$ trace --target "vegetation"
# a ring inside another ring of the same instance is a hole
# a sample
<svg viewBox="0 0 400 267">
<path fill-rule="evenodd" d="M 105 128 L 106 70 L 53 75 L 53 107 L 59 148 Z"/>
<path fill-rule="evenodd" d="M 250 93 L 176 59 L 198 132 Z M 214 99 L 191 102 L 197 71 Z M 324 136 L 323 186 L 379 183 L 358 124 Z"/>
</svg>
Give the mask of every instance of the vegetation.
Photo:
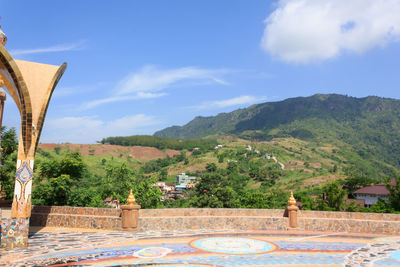
<svg viewBox="0 0 400 267">
<path fill-rule="evenodd" d="M 155 136 L 110 137 L 103 139 L 102 143 L 124 145 L 143 145 L 164 149 L 175 149 L 182 152 L 175 156 L 146 161 L 140 161 L 125 153 L 116 156 L 91 153 L 85 156 L 71 149 L 59 147 L 49 150 L 38 149 L 35 161 L 35 176 L 32 199 L 34 204 L 53 205 L 91 206 L 98 207 L 103 206 L 103 200 L 109 197 L 124 202 L 131 187 L 138 202 L 144 208 L 173 207 L 285 208 L 291 190 L 304 209 L 386 212 L 400 212 L 400 182 L 398 177 L 397 186 L 388 185 L 391 195 L 388 201 L 381 201 L 369 208 L 358 207 L 354 204 L 346 204 L 347 197 L 354 197 L 353 193 L 358 189 L 368 185 L 387 182 L 391 178 L 399 176 L 400 140 L 398 134 L 400 130 L 400 101 L 373 97 L 359 99 L 336 95 L 316 95 L 308 98 L 296 98 L 274 103 L 266 103 L 208 118 L 199 117 L 183 127 L 172 127 L 155 134 L 174 137 L 184 140 Z M 17 143 L 14 129 L 2 131 L 3 166 L 0 172 L 0 181 L 8 199 L 12 197 L 14 181 Z M 181 171 L 199 178 L 195 188 L 186 192 L 183 199 L 161 201 L 161 191 L 150 184 L 160 181 L 172 183 Z M 221 148 L 213 149 L 218 144 L 222 144 Z M 209 137 L 200 139 L 182 139 L 204 137 Z"/>
<path fill-rule="evenodd" d="M 357 98 L 334 94 L 330 95 L 316 95 L 309 97 L 303 97 L 293 98 L 278 102 L 272 102 L 255 105 L 228 113 L 222 113 L 213 117 L 198 117 L 182 127 L 174 126 L 155 133 L 156 136 L 185 139 L 186 138 L 199 138 L 211 135 L 234 135 L 246 139 L 268 141 L 274 138 L 285 138 L 289 137 L 317 143 L 326 143 L 336 146 L 338 155 L 347 158 L 345 163 L 356 167 L 370 177 L 381 177 L 393 175 L 396 169 L 400 168 L 400 138 L 398 134 L 400 130 L 400 100 L 375 97 Z"/>
<path fill-rule="evenodd" d="M 13 194 L 14 192 L 15 172 L 17 157 L 17 147 L 18 145 L 17 140 L 17 136 L 14 128 L 8 129 L 8 131 L 6 127 L 2 127 L 1 136 L 1 145 L 2 149 L 1 162 L 2 166 L 0 169 L 0 181 L 1 187 L 4 191 L 5 194 L 8 199 L 12 199 Z"/>
<path fill-rule="evenodd" d="M 197 147 L 204 151 L 212 149 L 217 145 L 217 141 L 214 139 L 193 139 L 177 140 L 177 139 L 161 137 L 145 135 L 133 135 L 135 136 L 121 137 L 111 137 L 105 138 L 100 141 L 103 144 L 107 144 L 129 146 L 143 146 L 154 147 L 160 149 L 172 149 L 181 150 L 183 149 L 192 150 Z"/>
</svg>

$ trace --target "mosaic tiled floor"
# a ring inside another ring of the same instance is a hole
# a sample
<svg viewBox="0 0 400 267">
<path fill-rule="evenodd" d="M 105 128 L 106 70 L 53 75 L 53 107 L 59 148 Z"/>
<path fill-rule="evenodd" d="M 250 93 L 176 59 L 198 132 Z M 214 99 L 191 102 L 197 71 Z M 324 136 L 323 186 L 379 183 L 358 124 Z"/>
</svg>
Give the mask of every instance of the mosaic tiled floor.
<svg viewBox="0 0 400 267">
<path fill-rule="evenodd" d="M 38 232 L 31 235 L 29 241 L 29 248 L 6 251 L 0 251 L 0 265 L 9 266 L 177 266 L 347 266 L 400 266 L 400 236 L 394 236 L 385 237 L 369 234 L 322 233 L 290 232 L 221 232 L 191 231 L 193 232 L 147 233 L 140 234 L 115 232 L 89 233 L 63 232 Z"/>
</svg>

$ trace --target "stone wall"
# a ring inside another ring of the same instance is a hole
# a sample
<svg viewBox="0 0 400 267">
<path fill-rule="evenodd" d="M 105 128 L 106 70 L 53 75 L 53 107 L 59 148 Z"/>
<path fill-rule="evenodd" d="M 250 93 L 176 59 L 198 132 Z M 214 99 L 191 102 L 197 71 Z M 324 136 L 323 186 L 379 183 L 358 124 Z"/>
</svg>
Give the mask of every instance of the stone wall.
<svg viewBox="0 0 400 267">
<path fill-rule="evenodd" d="M 351 212 L 340 212 L 318 211 L 304 211 L 299 211 L 298 222 L 298 230 L 320 231 L 341 232 L 377 233 L 382 234 L 400 234 L 400 214 L 371 213 Z"/>
<path fill-rule="evenodd" d="M 284 216 L 284 210 L 250 209 L 206 209 L 184 208 L 180 209 L 140 209 L 139 214 L 139 231 L 197 230 L 201 229 L 208 230 L 284 230 L 288 229 L 288 218 Z M 298 229 L 310 231 L 355 232 L 369 232 L 391 234 L 400 234 L 400 214 L 388 214 L 345 212 L 307 211 L 298 211 Z M 117 209 L 66 207 L 53 207 L 35 206 L 32 211 L 31 225 L 38 226 L 70 227 L 81 228 L 92 228 L 110 230 L 121 230 L 121 211 Z"/>
<path fill-rule="evenodd" d="M 275 217 L 283 217 L 285 211 L 281 209 L 236 209 L 214 208 L 175 208 L 173 209 L 142 209 L 138 212 L 140 217 L 174 217 L 187 216 L 191 217 L 196 216 L 240 216 Z"/>
<path fill-rule="evenodd" d="M 241 209 L 202 209 L 187 208 L 183 209 L 161 209 L 139 210 L 139 231 L 157 231 L 180 230 L 244 230 L 248 229 L 255 230 L 286 230 L 288 225 L 288 218 L 284 217 L 284 210 Z"/>
<path fill-rule="evenodd" d="M 329 218 L 344 219 L 367 220 L 375 220 L 396 221 L 400 221 L 400 214 L 380 213 L 376 213 L 354 212 L 346 212 L 324 211 L 318 211 L 304 210 L 300 210 L 299 213 L 299 217 L 314 218 Z"/>
<path fill-rule="evenodd" d="M 108 230 L 121 230 L 121 210 L 108 208 L 93 208 L 79 207 L 57 206 L 33 206 L 30 226 L 66 227 L 73 228 L 103 229 Z"/>
</svg>

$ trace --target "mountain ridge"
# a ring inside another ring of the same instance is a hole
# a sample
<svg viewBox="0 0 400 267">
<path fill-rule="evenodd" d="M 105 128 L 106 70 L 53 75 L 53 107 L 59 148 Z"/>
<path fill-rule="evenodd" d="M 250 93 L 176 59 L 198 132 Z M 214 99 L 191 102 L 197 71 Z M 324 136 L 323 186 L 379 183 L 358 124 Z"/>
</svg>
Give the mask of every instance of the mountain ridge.
<svg viewBox="0 0 400 267">
<path fill-rule="evenodd" d="M 267 102 L 253 105 L 247 108 L 235 110 L 228 113 L 221 113 L 215 116 L 203 117 L 197 117 L 183 126 L 172 126 L 154 133 L 154 135 L 179 139 L 194 138 L 201 138 L 213 135 L 231 135 L 250 140 L 269 140 L 279 137 L 292 137 L 314 142 L 337 144 L 344 149 L 354 152 L 363 157 L 374 159 L 374 153 L 396 168 L 400 167 L 400 162 L 396 159 L 400 158 L 400 100 L 375 96 L 370 96 L 359 98 L 336 94 L 317 94 L 307 97 L 297 97 L 275 102 Z"/>
</svg>

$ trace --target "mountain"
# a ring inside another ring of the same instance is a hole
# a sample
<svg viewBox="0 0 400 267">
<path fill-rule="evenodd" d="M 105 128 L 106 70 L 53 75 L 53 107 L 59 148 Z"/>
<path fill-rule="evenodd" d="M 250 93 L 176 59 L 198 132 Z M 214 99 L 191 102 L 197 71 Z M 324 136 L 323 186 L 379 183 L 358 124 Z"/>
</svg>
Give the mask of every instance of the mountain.
<svg viewBox="0 0 400 267">
<path fill-rule="evenodd" d="M 317 94 L 312 96 L 292 98 L 277 102 L 270 102 L 254 105 L 244 109 L 239 109 L 229 113 L 221 113 L 215 116 L 207 117 L 197 117 L 183 126 L 172 126 L 153 134 L 157 136 L 181 139 L 206 137 L 212 135 L 231 135 L 251 140 L 268 140 L 281 137 L 291 137 L 311 142 L 331 144 L 341 149 L 343 153 L 351 153 L 349 161 L 357 161 L 357 157 L 372 162 L 384 162 L 396 168 L 400 168 L 400 100 L 371 96 L 363 98 L 358 98 L 335 94 Z M 377 167 L 381 169 L 386 167 L 380 163 Z"/>
</svg>

